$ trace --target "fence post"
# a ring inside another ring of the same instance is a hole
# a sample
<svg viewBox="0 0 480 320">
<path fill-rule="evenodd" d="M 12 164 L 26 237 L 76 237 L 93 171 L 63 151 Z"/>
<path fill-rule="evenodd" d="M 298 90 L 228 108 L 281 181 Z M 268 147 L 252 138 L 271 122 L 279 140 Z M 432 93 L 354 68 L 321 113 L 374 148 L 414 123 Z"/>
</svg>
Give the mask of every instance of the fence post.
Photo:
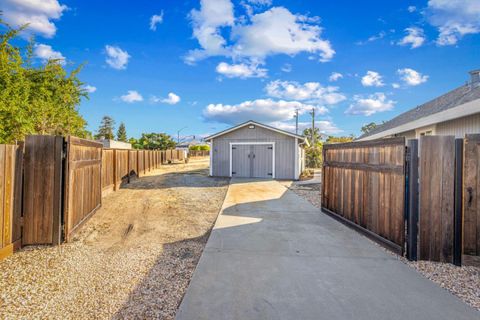
<svg viewBox="0 0 480 320">
<path fill-rule="evenodd" d="M 463 232 L 462 228 L 463 226 L 463 143 L 464 143 L 463 139 L 455 139 L 455 185 L 454 190 L 455 194 L 454 199 L 454 234 L 453 257 L 453 263 L 458 266 L 461 266 L 462 262 L 462 258 L 463 244 L 462 246 Z"/>
<path fill-rule="evenodd" d="M 407 174 L 406 181 L 406 208 L 407 230 L 407 258 L 411 261 L 416 261 L 417 259 L 418 224 L 419 210 L 419 188 L 418 181 L 419 177 L 418 170 L 419 166 L 418 155 L 418 139 L 413 139 L 407 141 L 407 165 L 406 169 Z"/>
<path fill-rule="evenodd" d="M 113 177 L 114 187 L 114 191 L 116 191 L 118 190 L 117 183 L 117 168 L 116 153 L 116 149 L 113 149 L 113 156 L 112 154 L 113 160 Z"/>
</svg>

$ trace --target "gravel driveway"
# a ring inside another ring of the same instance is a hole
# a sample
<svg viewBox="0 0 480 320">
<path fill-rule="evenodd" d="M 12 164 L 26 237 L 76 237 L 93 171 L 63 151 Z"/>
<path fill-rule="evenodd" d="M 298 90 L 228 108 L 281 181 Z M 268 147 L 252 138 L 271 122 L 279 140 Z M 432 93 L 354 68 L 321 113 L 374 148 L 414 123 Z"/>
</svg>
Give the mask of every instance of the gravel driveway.
<svg viewBox="0 0 480 320">
<path fill-rule="evenodd" d="M 103 206 L 84 227 L 73 242 L 56 247 L 30 247 L 0 262 L 0 319 L 38 318 L 61 319 L 139 319 L 152 318 L 169 319 L 173 318 L 206 242 L 208 235 L 221 207 L 228 185 L 228 179 L 208 178 L 208 160 L 197 161 L 186 164 L 167 166 L 135 181 L 118 191 L 103 198 Z"/>
</svg>

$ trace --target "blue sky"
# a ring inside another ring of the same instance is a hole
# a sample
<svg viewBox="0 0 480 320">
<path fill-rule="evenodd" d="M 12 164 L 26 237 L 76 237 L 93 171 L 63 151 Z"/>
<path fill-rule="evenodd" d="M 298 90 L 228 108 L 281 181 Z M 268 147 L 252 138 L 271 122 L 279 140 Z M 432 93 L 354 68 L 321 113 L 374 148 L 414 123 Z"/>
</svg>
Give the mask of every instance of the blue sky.
<svg viewBox="0 0 480 320">
<path fill-rule="evenodd" d="M 317 126 L 325 133 L 335 135 L 359 135 L 361 126 L 372 121 L 381 122 L 459 86 L 468 80 L 468 71 L 480 68 L 480 0 L 386 1 L 287 1 L 273 0 L 133 1 L 3 0 L 0 4 L 4 20 L 14 25 L 29 22 L 38 44 L 35 50 L 38 64 L 49 58 L 62 58 L 68 69 L 86 62 L 80 78 L 91 89 L 90 99 L 82 102 L 80 112 L 88 122 L 88 129 L 95 132 L 103 115 L 111 115 L 117 123 L 125 122 L 129 136 L 139 137 L 142 132 L 165 132 L 175 135 L 183 127 L 182 135 L 207 135 L 250 118 L 289 130 L 294 127 L 293 113 L 299 109 L 301 129 L 310 123 L 309 110 L 317 109 Z"/>
</svg>

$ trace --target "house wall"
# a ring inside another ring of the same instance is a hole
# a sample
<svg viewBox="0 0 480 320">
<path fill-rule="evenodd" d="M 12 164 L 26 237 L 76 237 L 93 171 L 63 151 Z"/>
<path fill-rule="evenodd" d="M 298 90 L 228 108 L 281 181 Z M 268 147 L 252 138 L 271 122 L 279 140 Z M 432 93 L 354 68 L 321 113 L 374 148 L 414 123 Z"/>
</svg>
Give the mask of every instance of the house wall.
<svg viewBox="0 0 480 320">
<path fill-rule="evenodd" d="M 433 126 L 435 135 L 453 135 L 457 138 L 463 138 L 465 134 L 480 133 L 480 113 L 474 115 L 460 118 L 435 124 Z M 404 132 L 398 134 L 395 136 L 404 136 L 407 140 L 412 139 L 419 138 L 419 135 L 417 133 L 418 129 Z"/>
<path fill-rule="evenodd" d="M 230 142 L 275 142 L 275 179 L 294 179 L 295 175 L 295 138 L 257 126 L 253 129 L 250 129 L 246 126 L 220 136 L 213 139 L 212 144 L 212 176 L 230 176 Z"/>
</svg>

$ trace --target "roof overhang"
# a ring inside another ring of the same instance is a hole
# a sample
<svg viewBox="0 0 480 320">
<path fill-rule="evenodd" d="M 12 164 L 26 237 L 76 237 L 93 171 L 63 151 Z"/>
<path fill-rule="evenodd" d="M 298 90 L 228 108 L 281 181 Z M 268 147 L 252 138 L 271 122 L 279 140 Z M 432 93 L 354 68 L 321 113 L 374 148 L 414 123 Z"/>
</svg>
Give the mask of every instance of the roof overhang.
<svg viewBox="0 0 480 320">
<path fill-rule="evenodd" d="M 480 113 L 480 99 L 477 99 L 450 109 L 436 113 L 402 125 L 362 138 L 355 140 L 358 141 L 364 141 L 377 139 L 413 130 L 419 128 L 439 123 L 464 117 L 475 114 Z"/>
<path fill-rule="evenodd" d="M 222 131 L 207 137 L 203 140 L 208 141 L 210 141 L 215 138 L 236 130 L 240 129 L 241 128 L 252 124 L 272 131 L 278 132 L 278 133 L 297 138 L 303 141 L 306 141 L 304 136 L 299 135 L 283 130 L 263 124 L 260 123 L 252 120 L 249 120 L 249 121 L 242 123 L 238 125 Z"/>
</svg>

